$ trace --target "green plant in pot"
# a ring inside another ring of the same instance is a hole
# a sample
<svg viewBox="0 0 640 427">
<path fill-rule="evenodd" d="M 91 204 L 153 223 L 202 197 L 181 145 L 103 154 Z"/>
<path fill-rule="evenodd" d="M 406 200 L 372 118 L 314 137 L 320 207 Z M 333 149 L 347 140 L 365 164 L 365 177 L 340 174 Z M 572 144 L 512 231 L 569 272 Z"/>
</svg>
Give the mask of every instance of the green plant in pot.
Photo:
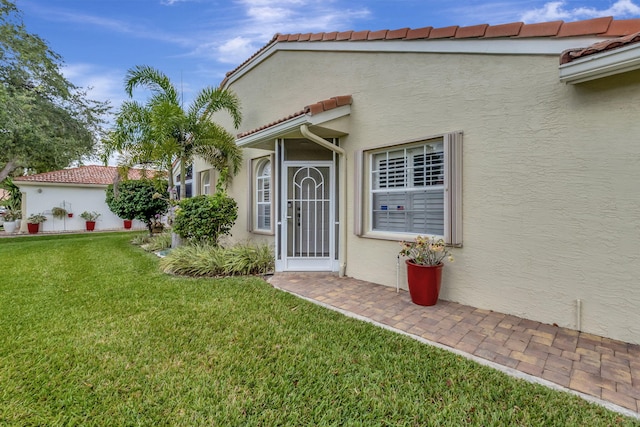
<svg viewBox="0 0 640 427">
<path fill-rule="evenodd" d="M 4 222 L 14 222 L 21 217 L 20 212 L 10 208 L 8 209 L 7 209 L 4 215 Z"/>
<path fill-rule="evenodd" d="M 80 214 L 81 218 L 85 220 L 86 224 L 86 230 L 89 231 L 93 231 L 95 228 L 95 224 L 96 220 L 102 215 L 99 213 L 94 211 L 88 212 L 90 211 L 85 211 Z"/>
<path fill-rule="evenodd" d="M 3 227 L 5 232 L 9 234 L 13 233 L 17 229 L 18 225 L 17 226 L 17 221 L 21 216 L 21 212 L 10 208 L 5 211 L 4 218 Z"/>
<path fill-rule="evenodd" d="M 439 295 L 441 284 L 442 270 L 445 258 L 453 263 L 453 257 L 447 248 L 443 239 L 426 236 L 417 236 L 413 241 L 407 242 L 401 242 L 401 246 L 400 255 L 408 258 L 405 262 L 407 266 L 407 277 L 410 295 L 413 302 L 419 305 L 431 306 L 436 304 Z"/>
<path fill-rule="evenodd" d="M 42 214 L 32 214 L 27 218 L 27 222 L 28 230 L 30 234 L 35 234 L 39 232 L 40 224 L 46 221 L 48 219 Z"/>
<path fill-rule="evenodd" d="M 55 218 L 60 219 L 64 219 L 68 212 L 67 211 L 67 210 L 61 207 L 53 207 L 51 210 L 52 216 Z"/>
</svg>

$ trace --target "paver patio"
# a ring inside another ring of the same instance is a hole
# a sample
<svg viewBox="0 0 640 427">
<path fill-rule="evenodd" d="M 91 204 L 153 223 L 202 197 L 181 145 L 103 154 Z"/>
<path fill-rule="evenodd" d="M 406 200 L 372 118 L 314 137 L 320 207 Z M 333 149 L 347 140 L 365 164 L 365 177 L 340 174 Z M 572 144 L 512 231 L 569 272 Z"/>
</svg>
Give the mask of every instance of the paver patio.
<svg viewBox="0 0 640 427">
<path fill-rule="evenodd" d="M 388 287 L 325 273 L 279 273 L 268 279 L 273 286 L 326 306 L 439 345 L 480 361 L 488 361 L 493 366 L 512 374 L 559 388 L 569 390 L 620 412 L 640 418 L 640 346 L 496 312 L 441 300 L 433 307 L 424 307 L 413 304 L 407 291 Z"/>
</svg>

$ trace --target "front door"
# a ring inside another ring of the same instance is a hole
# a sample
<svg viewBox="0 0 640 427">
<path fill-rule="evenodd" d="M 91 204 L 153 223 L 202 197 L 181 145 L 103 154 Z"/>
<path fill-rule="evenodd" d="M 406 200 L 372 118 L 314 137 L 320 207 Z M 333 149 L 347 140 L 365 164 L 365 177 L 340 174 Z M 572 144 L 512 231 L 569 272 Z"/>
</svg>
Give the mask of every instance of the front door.
<svg viewBox="0 0 640 427">
<path fill-rule="evenodd" d="M 283 198 L 282 215 L 282 233 L 284 267 L 285 271 L 331 271 L 334 265 L 335 253 L 335 207 L 333 202 L 335 191 L 333 185 L 333 162 L 322 161 L 320 162 L 285 162 L 283 181 L 286 190 Z"/>
</svg>

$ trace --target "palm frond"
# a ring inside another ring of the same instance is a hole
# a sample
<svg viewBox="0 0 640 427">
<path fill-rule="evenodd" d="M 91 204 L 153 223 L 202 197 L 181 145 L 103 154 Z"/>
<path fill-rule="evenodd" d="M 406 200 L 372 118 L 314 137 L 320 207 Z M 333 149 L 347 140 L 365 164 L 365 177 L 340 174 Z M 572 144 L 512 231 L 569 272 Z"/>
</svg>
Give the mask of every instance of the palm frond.
<svg viewBox="0 0 640 427">
<path fill-rule="evenodd" d="M 145 87 L 150 90 L 155 94 L 160 94 L 175 103 L 179 105 L 179 99 L 178 92 L 166 74 L 150 66 L 140 65 L 128 70 L 125 80 L 125 91 L 131 98 L 133 91 L 136 87 Z"/>
<path fill-rule="evenodd" d="M 201 157 L 219 171 L 227 171 L 229 180 L 238 173 L 242 164 L 242 152 L 235 142 L 235 137 L 224 128 L 212 122 L 204 122 L 199 125 L 199 136 L 198 143 L 195 144 L 194 153 Z"/>
<path fill-rule="evenodd" d="M 188 112 L 188 116 L 200 120 L 210 120 L 211 115 L 216 112 L 225 111 L 229 113 L 233 120 L 234 126 L 237 130 L 241 122 L 242 118 L 240 101 L 236 94 L 224 89 L 209 87 L 204 87 L 198 94 L 190 106 Z"/>
</svg>

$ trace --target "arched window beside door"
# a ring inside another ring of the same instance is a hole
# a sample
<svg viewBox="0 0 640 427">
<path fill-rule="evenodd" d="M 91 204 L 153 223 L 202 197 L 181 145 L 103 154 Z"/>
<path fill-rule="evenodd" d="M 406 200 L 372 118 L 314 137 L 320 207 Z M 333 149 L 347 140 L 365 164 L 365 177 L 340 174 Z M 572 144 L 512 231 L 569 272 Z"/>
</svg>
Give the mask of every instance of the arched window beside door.
<svg viewBox="0 0 640 427">
<path fill-rule="evenodd" d="M 270 159 L 262 159 L 257 163 L 257 167 L 255 177 L 255 230 L 259 231 L 272 232 L 272 169 Z"/>
</svg>

